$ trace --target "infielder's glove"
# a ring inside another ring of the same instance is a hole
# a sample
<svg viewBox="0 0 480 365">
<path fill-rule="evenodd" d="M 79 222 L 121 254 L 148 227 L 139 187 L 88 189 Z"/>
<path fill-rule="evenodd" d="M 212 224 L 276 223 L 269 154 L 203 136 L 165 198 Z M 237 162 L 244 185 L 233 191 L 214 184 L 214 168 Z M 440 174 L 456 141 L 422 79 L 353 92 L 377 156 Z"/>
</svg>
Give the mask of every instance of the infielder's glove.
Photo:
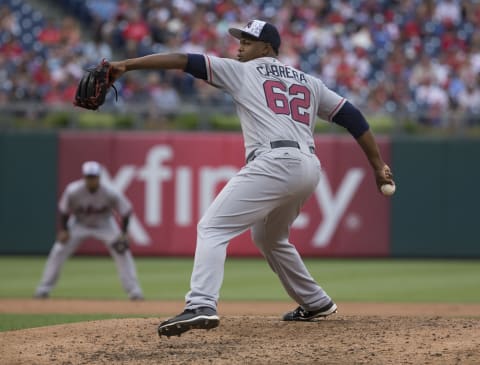
<svg viewBox="0 0 480 365">
<path fill-rule="evenodd" d="M 129 244 L 128 239 L 126 235 L 122 235 L 118 237 L 117 240 L 112 243 L 112 247 L 117 253 L 122 254 L 126 252 L 129 248 Z"/>
<path fill-rule="evenodd" d="M 106 95 L 110 87 L 114 89 L 117 100 L 118 96 L 117 91 L 113 83 L 111 71 L 111 67 L 108 61 L 103 60 L 100 64 L 92 68 L 87 69 L 78 86 L 73 104 L 80 107 L 91 110 L 96 110 L 104 103 Z"/>
</svg>

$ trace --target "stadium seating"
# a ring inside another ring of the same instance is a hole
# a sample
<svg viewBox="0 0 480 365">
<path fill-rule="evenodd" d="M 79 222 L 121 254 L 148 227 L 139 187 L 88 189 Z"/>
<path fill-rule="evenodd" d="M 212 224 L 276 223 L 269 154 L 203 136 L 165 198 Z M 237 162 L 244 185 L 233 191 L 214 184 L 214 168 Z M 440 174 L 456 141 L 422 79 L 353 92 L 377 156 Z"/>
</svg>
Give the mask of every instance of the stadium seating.
<svg viewBox="0 0 480 365">
<path fill-rule="evenodd" d="M 329 87 L 347 97 L 370 115 L 392 116 L 425 124 L 443 126 L 454 117 L 460 123 L 466 123 L 463 114 L 468 113 L 468 124 L 480 124 L 477 108 L 468 108 L 473 103 L 480 102 L 480 37 L 474 32 L 480 24 L 480 3 L 449 0 L 400 2 L 391 0 L 369 1 L 364 0 L 318 1 L 307 5 L 283 0 L 241 0 L 233 2 L 211 2 L 203 0 L 168 1 L 164 0 L 58 0 L 53 3 L 77 21 L 77 26 L 64 24 L 64 19 L 50 19 L 50 14 L 43 14 L 24 0 L 4 0 L 17 25 L 16 34 L 8 31 L 0 31 L 0 46 L 4 53 L 15 54 L 14 58 L 3 61 L 11 72 L 0 74 L 1 83 L 18 87 L 16 68 L 27 68 L 32 76 L 42 63 L 47 63 L 50 78 L 62 81 L 54 85 L 58 93 L 64 92 L 75 80 L 76 70 L 86 66 L 104 54 L 113 54 L 117 57 L 134 57 L 156 52 L 176 51 L 206 53 L 228 57 L 235 54 L 237 43 L 226 31 L 230 24 L 240 25 L 252 18 L 264 18 L 277 25 L 282 35 L 282 45 L 280 59 L 284 62 L 320 77 Z M 159 72 L 159 79 L 148 74 L 132 79 L 122 80 L 120 87 L 122 100 L 128 104 L 144 93 L 150 101 L 158 98 L 158 90 L 169 89 L 168 93 L 176 92 L 183 100 L 195 98 L 200 102 L 229 103 L 229 98 L 222 97 L 216 91 L 205 91 L 201 83 L 194 82 L 189 75 Z M 51 25 L 62 33 L 60 41 L 49 44 L 38 38 Z M 37 100 L 35 93 L 8 93 L 11 102 Z M 147 80 L 158 80 L 159 84 L 156 96 L 147 90 Z M 46 98 L 49 86 L 35 84 L 39 81 L 33 78 L 30 83 L 43 91 L 39 98 Z M 88 28 L 80 34 L 82 39 L 74 34 Z M 425 58 L 431 61 L 422 63 Z"/>
</svg>

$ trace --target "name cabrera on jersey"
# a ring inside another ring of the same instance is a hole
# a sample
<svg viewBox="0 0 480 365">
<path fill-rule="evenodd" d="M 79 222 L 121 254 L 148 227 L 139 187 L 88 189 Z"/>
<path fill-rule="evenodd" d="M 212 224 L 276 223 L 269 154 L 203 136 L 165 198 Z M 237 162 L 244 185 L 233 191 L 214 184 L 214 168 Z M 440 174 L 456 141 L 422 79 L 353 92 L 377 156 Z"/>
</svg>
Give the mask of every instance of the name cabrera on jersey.
<svg viewBox="0 0 480 365">
<path fill-rule="evenodd" d="M 307 83 L 307 80 L 305 74 L 296 70 L 290 67 L 279 64 L 274 63 L 270 64 L 265 63 L 258 66 L 257 71 L 262 75 L 267 78 L 275 77 L 278 78 L 288 78 L 293 79 L 301 83 Z"/>
<path fill-rule="evenodd" d="M 113 216 L 115 210 L 119 215 L 124 216 L 128 215 L 132 209 L 131 203 L 123 194 L 108 186 L 101 184 L 96 192 L 92 193 L 86 188 L 85 180 L 81 179 L 68 184 L 59 202 L 59 209 L 62 214 L 73 214 L 75 221 L 89 227 L 97 227 L 107 223 Z"/>
<path fill-rule="evenodd" d="M 242 126 L 247 153 L 252 149 L 268 141 L 283 139 L 289 139 L 313 145 L 313 132 L 317 116 L 325 120 L 330 121 L 346 100 L 325 86 L 321 80 L 284 64 L 272 57 L 264 57 L 245 62 L 211 56 L 204 56 L 207 70 L 206 75 L 209 83 L 225 90 L 233 97 Z"/>
</svg>

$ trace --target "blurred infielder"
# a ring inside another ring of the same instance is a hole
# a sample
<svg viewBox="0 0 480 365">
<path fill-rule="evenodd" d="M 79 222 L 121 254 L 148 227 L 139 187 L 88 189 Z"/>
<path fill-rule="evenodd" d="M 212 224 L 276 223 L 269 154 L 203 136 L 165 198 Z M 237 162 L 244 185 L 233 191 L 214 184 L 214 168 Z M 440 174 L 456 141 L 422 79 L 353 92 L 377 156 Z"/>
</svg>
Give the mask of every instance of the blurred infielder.
<svg viewBox="0 0 480 365">
<path fill-rule="evenodd" d="M 131 300 L 143 300 L 143 294 L 138 282 L 134 261 L 128 244 L 127 235 L 129 219 L 132 209 L 131 204 L 125 196 L 111 187 L 100 182 L 101 166 L 97 161 L 87 161 L 82 166 L 83 179 L 72 182 L 67 186 L 59 202 L 59 209 L 61 216 L 61 227 L 56 240 L 49 254 L 41 281 L 36 290 L 35 297 L 40 298 L 47 298 L 57 282 L 63 265 L 67 258 L 71 256 L 83 241 L 88 238 L 96 238 L 105 244 L 114 260 L 124 289 Z M 115 219 L 114 211 L 121 217 L 121 230 Z"/>
<path fill-rule="evenodd" d="M 191 329 L 209 329 L 218 326 L 217 303 L 223 278 L 227 246 L 230 240 L 250 228 L 253 240 L 279 278 L 288 294 L 300 305 L 283 316 L 284 321 L 308 321 L 318 317 L 325 317 L 337 311 L 337 306 L 311 276 L 293 244 L 289 242 L 289 231 L 303 204 L 316 188 L 321 174 L 321 166 L 314 149 L 313 131 L 317 115 L 322 119 L 335 122 L 347 128 L 356 139 L 366 155 L 373 169 L 378 187 L 385 183 L 393 183 L 391 171 L 383 161 L 368 124 L 359 110 L 346 100 L 326 87 L 320 80 L 279 62 L 277 56 L 281 41 L 277 28 L 263 21 L 253 20 L 242 29 L 230 28 L 229 33 L 240 40 L 237 60 L 194 54 L 158 54 L 111 63 L 113 79 L 118 79 L 124 72 L 142 69 L 180 69 L 208 82 L 232 95 L 241 122 L 245 145 L 247 163 L 227 184 L 201 218 L 197 230 L 197 243 L 190 287 L 183 312 L 161 323 L 158 328 L 159 335 L 179 335 Z"/>
</svg>

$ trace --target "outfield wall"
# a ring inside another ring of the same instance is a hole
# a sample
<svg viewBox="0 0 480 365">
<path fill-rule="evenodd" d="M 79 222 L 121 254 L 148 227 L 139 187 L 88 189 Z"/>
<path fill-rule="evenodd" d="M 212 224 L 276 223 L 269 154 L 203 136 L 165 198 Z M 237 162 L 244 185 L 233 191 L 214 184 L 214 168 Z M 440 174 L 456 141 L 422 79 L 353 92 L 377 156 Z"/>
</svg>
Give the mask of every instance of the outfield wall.
<svg viewBox="0 0 480 365">
<path fill-rule="evenodd" d="M 56 220 L 56 206 L 58 173 L 57 148 L 58 135 L 51 133 L 5 133 L 0 133 L 0 253 L 12 253 L 16 254 L 29 253 L 35 254 L 48 252 L 55 234 Z"/>
<path fill-rule="evenodd" d="M 392 145 L 392 162 L 398 184 L 398 192 L 392 200 L 391 223 L 391 255 L 399 257 L 423 256 L 446 257 L 480 257 L 480 193 L 478 188 L 480 181 L 480 140 L 441 139 L 395 139 Z"/>
<path fill-rule="evenodd" d="M 242 139 L 238 133 L 210 133 L 94 132 L 63 132 L 58 134 L 0 134 L 0 226 L 3 236 L 0 240 L 0 253 L 47 253 L 54 238 L 57 219 L 55 208 L 59 195 L 68 182 L 80 177 L 80 166 L 84 160 L 96 159 L 106 166 L 104 181 L 125 192 L 134 205 L 135 213 L 130 230 L 133 251 L 136 256 L 194 255 L 196 223 L 214 197 L 227 181 L 244 163 Z M 324 174 L 323 178 L 292 228 L 291 238 L 303 256 L 336 257 L 449 257 L 480 257 L 480 241 L 473 230 L 480 195 L 471 193 L 480 173 L 473 158 L 480 155 L 480 141 L 399 139 L 378 138 L 386 162 L 392 165 L 398 187 L 397 193 L 390 199 L 377 193 L 370 167 L 355 141 L 349 136 L 321 136 L 316 138 L 317 155 L 321 158 Z M 231 242 L 228 253 L 233 256 L 254 256 L 259 254 L 246 233 Z M 80 254 L 107 254 L 101 243 L 91 241 L 81 246 Z"/>
</svg>

